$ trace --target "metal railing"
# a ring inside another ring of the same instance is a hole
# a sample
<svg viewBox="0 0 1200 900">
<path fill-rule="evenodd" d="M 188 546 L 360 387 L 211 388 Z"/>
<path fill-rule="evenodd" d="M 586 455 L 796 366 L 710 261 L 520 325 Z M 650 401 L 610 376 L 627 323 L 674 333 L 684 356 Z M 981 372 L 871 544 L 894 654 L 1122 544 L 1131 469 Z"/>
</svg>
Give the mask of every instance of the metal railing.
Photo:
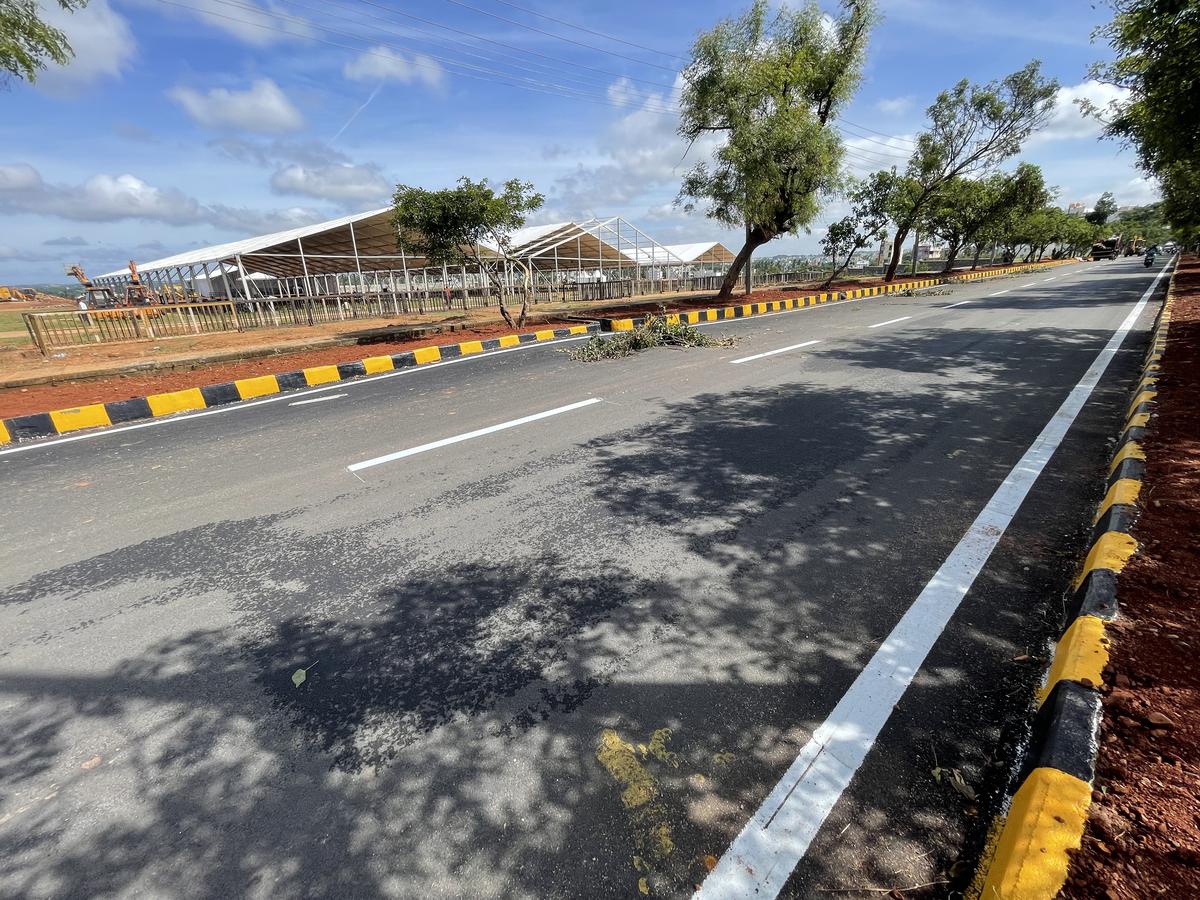
<svg viewBox="0 0 1200 900">
<path fill-rule="evenodd" d="M 23 316 L 32 341 L 45 354 L 58 349 L 91 345 L 275 328 L 306 326 L 352 320 L 475 309 L 497 305 L 497 299 L 489 288 L 430 285 L 426 288 L 404 292 L 337 293 L 306 297 L 279 297 L 191 302 L 140 307 L 27 313 Z M 556 285 L 537 284 L 529 295 L 530 304 L 592 302 L 678 292 L 718 290 L 724 277 L 719 273 L 680 278 L 564 282 Z M 815 268 L 810 270 L 755 275 L 756 285 L 813 282 L 824 276 Z M 524 298 L 523 291 L 514 291 L 507 302 L 518 306 Z M 856 269 L 845 275 L 869 274 L 867 269 Z"/>
</svg>

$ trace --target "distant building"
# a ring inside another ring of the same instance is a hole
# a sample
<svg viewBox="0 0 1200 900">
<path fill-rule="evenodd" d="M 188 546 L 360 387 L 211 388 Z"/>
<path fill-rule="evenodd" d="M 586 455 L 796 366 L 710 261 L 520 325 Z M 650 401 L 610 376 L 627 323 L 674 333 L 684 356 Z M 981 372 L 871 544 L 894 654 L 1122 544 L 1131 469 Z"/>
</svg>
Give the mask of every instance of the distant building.
<svg viewBox="0 0 1200 900">
<path fill-rule="evenodd" d="M 1084 216 L 1086 210 L 1084 204 L 1079 202 L 1070 203 L 1067 209 L 1067 213 L 1069 216 L 1080 217 Z"/>
</svg>

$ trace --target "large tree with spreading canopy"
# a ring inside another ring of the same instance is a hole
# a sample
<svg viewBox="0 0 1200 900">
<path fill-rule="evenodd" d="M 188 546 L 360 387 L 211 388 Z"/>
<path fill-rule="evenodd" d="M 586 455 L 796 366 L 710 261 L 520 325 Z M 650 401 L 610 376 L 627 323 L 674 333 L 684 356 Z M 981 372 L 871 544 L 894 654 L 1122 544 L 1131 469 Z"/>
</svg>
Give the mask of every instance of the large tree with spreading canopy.
<svg viewBox="0 0 1200 900">
<path fill-rule="evenodd" d="M 712 161 L 697 163 L 685 176 L 678 200 L 689 210 L 703 205 L 708 216 L 727 226 L 746 229 L 746 238 L 724 280 L 719 296 L 728 298 L 755 249 L 784 234 L 796 234 L 816 217 L 821 195 L 836 189 L 843 147 L 833 123 L 859 84 L 870 31 L 877 18 L 873 0 L 842 0 L 840 16 L 830 17 L 813 2 L 794 8 L 783 6 L 773 15 L 766 0 L 758 0 L 743 16 L 723 21 L 695 41 L 690 64 L 684 69 L 679 132 L 691 145 L 711 135 L 719 137 Z"/>
</svg>

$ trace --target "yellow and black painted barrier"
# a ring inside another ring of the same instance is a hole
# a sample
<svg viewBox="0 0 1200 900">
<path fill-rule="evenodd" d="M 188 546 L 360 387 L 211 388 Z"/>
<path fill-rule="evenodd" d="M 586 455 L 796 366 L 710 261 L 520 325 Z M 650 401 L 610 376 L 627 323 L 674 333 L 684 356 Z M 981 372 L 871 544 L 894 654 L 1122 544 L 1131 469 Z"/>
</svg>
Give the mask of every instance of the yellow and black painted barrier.
<svg viewBox="0 0 1200 900">
<path fill-rule="evenodd" d="M 523 345 L 596 333 L 600 330 L 597 322 L 509 335 L 496 338 L 422 347 L 392 355 L 369 357 L 358 361 L 306 368 L 298 371 L 265 375 L 123 400 L 21 416 L 0 420 L 0 444 L 27 439 L 60 435 L 84 429 L 110 426 L 138 420 L 209 408 L 293 390 Z"/>
<path fill-rule="evenodd" d="M 1071 259 L 1039 262 L 924 279 L 900 282 L 845 291 L 822 292 L 785 299 L 666 314 L 665 318 L 668 323 L 694 324 L 755 316 L 819 305 L 827 303 L 861 299 L 945 284 L 1018 273 L 1076 261 Z M 630 331 L 643 324 L 649 316 L 632 318 L 598 317 L 602 330 L 615 332 Z"/>
<path fill-rule="evenodd" d="M 966 896 L 975 900 L 1052 900 L 1065 884 L 1072 852 L 1080 847 L 1090 805 L 1102 710 L 1100 690 L 1108 660 L 1106 625 L 1117 616 L 1119 574 L 1139 547 L 1130 533 L 1136 515 L 1145 462 L 1142 442 L 1154 408 L 1158 372 L 1171 316 L 1172 294 L 1171 288 L 1154 328 L 1152 342 L 1116 449 L 1109 465 L 1105 492 L 1095 516 L 1090 546 L 1072 588 L 1067 627 L 1057 643 L 1046 678 L 1035 698 L 1036 710 L 1029 754 L 1015 776 L 1017 787 L 1007 811 L 993 822 L 981 862 Z"/>
</svg>

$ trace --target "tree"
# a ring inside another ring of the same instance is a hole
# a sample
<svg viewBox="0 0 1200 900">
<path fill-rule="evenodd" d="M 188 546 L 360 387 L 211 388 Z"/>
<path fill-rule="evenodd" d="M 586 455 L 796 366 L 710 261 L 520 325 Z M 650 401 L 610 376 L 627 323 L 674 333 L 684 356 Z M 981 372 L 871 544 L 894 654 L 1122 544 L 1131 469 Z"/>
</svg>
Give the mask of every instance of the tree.
<svg viewBox="0 0 1200 900">
<path fill-rule="evenodd" d="M 897 227 L 885 280 L 892 281 L 900 261 L 905 240 L 938 190 L 951 179 L 985 173 L 1017 153 L 1023 141 L 1047 120 L 1058 84 L 1041 76 L 1039 63 L 1035 61 L 999 81 L 981 85 L 971 85 L 964 79 L 949 91 L 943 91 L 928 109 L 929 129 L 918 136 L 916 148 L 908 164 L 907 173 L 916 188 L 906 195 L 897 195 L 905 201 L 892 212 Z"/>
<path fill-rule="evenodd" d="M 1112 192 L 1103 192 L 1092 210 L 1087 213 L 1084 218 L 1090 223 L 1094 225 L 1104 225 L 1108 220 L 1111 215 L 1117 211 L 1117 206 Z"/>
<path fill-rule="evenodd" d="M 502 192 L 497 194 L 484 179 L 478 182 L 462 176 L 455 187 L 437 191 L 398 184 L 393 199 L 393 221 L 399 240 L 435 265 L 471 265 L 489 278 L 498 291 L 501 315 L 512 328 L 525 324 L 533 275 L 527 264 L 511 252 L 511 234 L 525 223 L 527 214 L 541 208 L 544 196 L 535 192 L 532 184 L 513 179 L 504 183 Z M 505 303 L 508 282 L 496 273 L 495 264 L 500 259 L 523 270 L 525 289 L 519 317 L 514 321 Z"/>
<path fill-rule="evenodd" d="M 851 205 L 850 214 L 831 224 L 821 244 L 823 250 L 832 260 L 833 268 L 823 286 L 827 287 L 849 266 L 855 254 L 878 241 L 885 232 L 889 221 L 888 209 L 891 204 L 891 196 L 897 185 L 897 177 L 894 171 L 878 171 L 864 181 L 852 183 L 848 195 Z"/>
<path fill-rule="evenodd" d="M 1042 207 L 1051 199 L 1052 192 L 1046 187 L 1040 166 L 1022 162 L 1013 173 L 997 174 L 990 177 L 992 205 L 979 216 L 976 230 L 969 235 L 966 242 L 976 244 L 972 268 L 977 266 L 984 242 L 1001 242 L 1012 223 Z"/>
<path fill-rule="evenodd" d="M 695 41 L 691 61 L 683 72 L 679 133 L 691 144 L 710 134 L 723 139 L 710 164 L 699 162 L 684 177 L 678 200 L 688 211 L 705 202 L 708 216 L 729 227 L 746 227 L 746 240 L 725 277 L 719 296 L 727 299 L 754 250 L 782 234 L 795 234 L 816 216 L 819 196 L 836 188 L 843 145 L 831 121 L 852 95 L 860 79 L 869 33 L 876 18 L 874 0 L 842 0 L 842 16 L 832 20 L 813 1 L 795 10 L 786 5 L 768 22 L 768 0 L 759 0 L 740 18 L 723 21 Z"/>
<path fill-rule="evenodd" d="M 1161 202 L 1144 206 L 1127 209 L 1120 214 L 1118 218 L 1109 223 L 1111 233 L 1121 234 L 1127 239 L 1142 237 L 1150 245 L 1163 243 L 1171 237 L 1171 229 L 1164 215 L 1165 204 Z"/>
<path fill-rule="evenodd" d="M 1092 76 L 1123 89 L 1124 97 L 1101 109 L 1085 102 L 1080 105 L 1105 123 L 1105 134 L 1136 147 L 1141 167 L 1158 179 L 1162 189 L 1165 214 L 1172 225 L 1193 235 L 1200 227 L 1200 169 L 1195 148 L 1200 145 L 1200 4 L 1178 0 L 1111 0 L 1115 15 L 1110 24 L 1098 30 L 1097 35 L 1107 38 L 1115 53 L 1114 60 L 1093 67 Z"/>
<path fill-rule="evenodd" d="M 0 0 L 0 82 L 6 82 L 15 77 L 32 83 L 49 62 L 65 66 L 74 55 L 64 33 L 43 21 L 37 0 Z M 67 11 L 73 11 L 85 7 L 87 0 L 57 0 L 58 6 Z"/>
</svg>

